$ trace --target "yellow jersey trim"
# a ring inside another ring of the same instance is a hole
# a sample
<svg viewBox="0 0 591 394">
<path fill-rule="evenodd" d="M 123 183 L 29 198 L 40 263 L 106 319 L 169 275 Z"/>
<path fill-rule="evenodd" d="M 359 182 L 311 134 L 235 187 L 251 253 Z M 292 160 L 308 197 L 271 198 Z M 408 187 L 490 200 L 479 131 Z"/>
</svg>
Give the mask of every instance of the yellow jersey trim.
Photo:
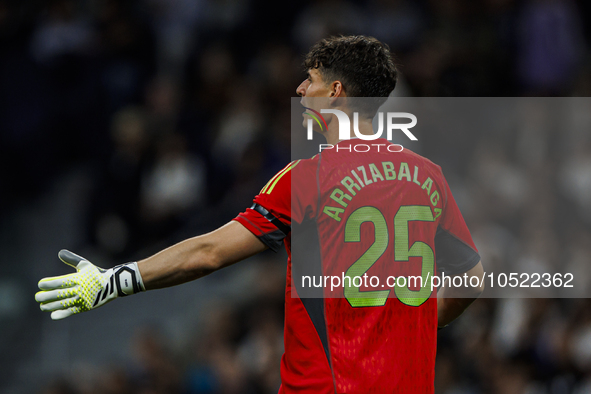
<svg viewBox="0 0 591 394">
<path fill-rule="evenodd" d="M 281 178 L 297 165 L 300 161 L 301 160 L 297 160 L 297 161 L 291 163 L 274 177 L 269 182 L 263 189 L 260 194 L 270 194 L 273 190 L 274 188 Z"/>
</svg>

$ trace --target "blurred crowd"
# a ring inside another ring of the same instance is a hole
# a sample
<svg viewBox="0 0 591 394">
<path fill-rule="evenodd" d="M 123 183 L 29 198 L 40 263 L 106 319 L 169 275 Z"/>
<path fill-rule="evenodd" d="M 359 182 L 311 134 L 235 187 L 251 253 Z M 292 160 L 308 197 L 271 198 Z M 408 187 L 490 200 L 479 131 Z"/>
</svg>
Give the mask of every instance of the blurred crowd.
<svg viewBox="0 0 591 394">
<path fill-rule="evenodd" d="M 398 96 L 591 96 L 591 3 L 584 0 L 328 0 L 289 2 L 262 0 L 60 0 L 34 1 L 0 0 L 0 217 L 43 198 L 59 176 L 80 168 L 86 176 L 82 244 L 118 262 L 156 243 L 202 232 L 224 223 L 245 208 L 261 187 L 290 160 L 289 99 L 303 78 L 302 56 L 315 41 L 332 34 L 366 34 L 390 44 L 401 72 Z M 492 135 L 476 131 L 452 158 L 441 146 L 460 139 L 453 132 L 423 141 L 421 153 L 442 165 L 488 268 L 511 262 L 522 272 L 543 267 L 569 270 L 588 279 L 591 256 L 591 120 L 589 108 L 574 102 L 568 124 L 551 124 L 542 111 L 524 110 L 523 127 Z M 481 299 L 457 322 L 440 333 L 436 386 L 438 393 L 507 393 L 547 394 L 591 392 L 591 303 L 585 299 Z M 182 349 L 173 349 L 166 336 L 148 327 L 138 332 L 132 352 L 137 362 L 131 367 L 109 364 L 80 374 L 85 379 L 68 376 L 43 384 L 38 390 L 48 394 L 85 393 L 274 393 L 279 385 L 279 361 L 282 351 L 282 274 L 270 278 L 275 285 L 264 298 L 214 308 L 206 331 Z"/>
</svg>

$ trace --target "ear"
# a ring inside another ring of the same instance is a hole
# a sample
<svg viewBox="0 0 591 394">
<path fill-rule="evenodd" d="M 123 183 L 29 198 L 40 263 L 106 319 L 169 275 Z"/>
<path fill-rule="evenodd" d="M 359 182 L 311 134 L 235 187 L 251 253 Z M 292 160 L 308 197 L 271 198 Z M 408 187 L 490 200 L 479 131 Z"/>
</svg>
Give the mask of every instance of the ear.
<svg viewBox="0 0 591 394">
<path fill-rule="evenodd" d="M 345 93 L 343 85 L 341 81 L 335 80 L 330 84 L 329 89 L 329 100 L 331 104 L 335 103 L 338 98 L 346 97 L 346 93 Z"/>
<path fill-rule="evenodd" d="M 330 94 L 329 92 L 329 97 L 342 97 L 346 96 L 344 90 L 343 85 L 340 80 L 335 80 L 330 84 L 329 88 Z"/>
</svg>

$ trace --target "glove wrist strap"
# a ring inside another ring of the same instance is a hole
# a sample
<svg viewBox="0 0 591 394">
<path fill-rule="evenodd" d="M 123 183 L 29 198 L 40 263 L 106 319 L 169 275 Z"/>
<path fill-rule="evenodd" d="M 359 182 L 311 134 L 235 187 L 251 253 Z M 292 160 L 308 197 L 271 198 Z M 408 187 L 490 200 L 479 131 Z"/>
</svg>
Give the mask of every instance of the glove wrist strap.
<svg viewBox="0 0 591 394">
<path fill-rule="evenodd" d="M 113 270 L 112 279 L 116 288 L 118 297 L 121 297 L 137 293 L 141 291 L 145 291 L 145 287 L 138 267 L 137 262 L 131 262 L 114 267 Z"/>
</svg>

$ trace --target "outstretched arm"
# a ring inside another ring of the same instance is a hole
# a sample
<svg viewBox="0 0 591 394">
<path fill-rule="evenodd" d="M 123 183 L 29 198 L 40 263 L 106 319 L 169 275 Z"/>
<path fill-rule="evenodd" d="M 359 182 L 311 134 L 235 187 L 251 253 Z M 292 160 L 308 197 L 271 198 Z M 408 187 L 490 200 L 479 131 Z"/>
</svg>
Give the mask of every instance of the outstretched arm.
<svg viewBox="0 0 591 394">
<path fill-rule="evenodd" d="M 66 250 L 60 251 L 59 256 L 63 262 L 75 268 L 77 272 L 72 274 L 42 279 L 39 283 L 40 292 L 35 295 L 35 299 L 40 303 L 41 310 L 51 312 L 52 319 L 57 320 L 99 307 L 118 297 L 134 294 L 141 291 L 173 286 L 193 280 L 258 253 L 268 248 L 255 235 L 238 222 L 233 221 L 212 232 L 185 240 L 141 261 L 124 264 L 106 270 L 96 266 L 84 258 Z"/>
<path fill-rule="evenodd" d="M 441 288 L 437 295 L 438 323 L 439 328 L 444 327 L 461 315 L 469 305 L 475 301 L 481 294 L 484 288 L 483 283 L 481 286 L 473 287 L 445 287 Z M 483 268 L 480 261 L 474 267 L 466 272 L 469 278 L 473 276 L 482 277 L 483 273 Z M 464 275 L 464 273 L 458 275 Z"/>
</svg>

